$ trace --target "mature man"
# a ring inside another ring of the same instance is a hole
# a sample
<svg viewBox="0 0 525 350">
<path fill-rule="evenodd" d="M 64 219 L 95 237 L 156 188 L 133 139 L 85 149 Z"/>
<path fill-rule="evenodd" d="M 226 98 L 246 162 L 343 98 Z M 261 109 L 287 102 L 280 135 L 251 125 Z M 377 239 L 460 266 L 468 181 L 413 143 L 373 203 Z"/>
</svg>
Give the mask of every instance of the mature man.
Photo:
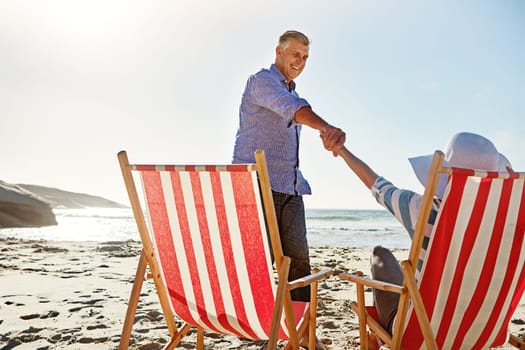
<svg viewBox="0 0 525 350">
<path fill-rule="evenodd" d="M 344 145 L 346 135 L 342 130 L 331 125 L 314 112 L 307 100 L 301 98 L 295 90 L 296 85 L 294 79 L 300 75 L 305 67 L 309 54 L 310 41 L 307 36 L 297 31 L 289 30 L 280 36 L 276 52 L 275 63 L 268 69 L 263 69 L 249 77 L 241 100 L 239 125 L 234 146 L 233 163 L 254 162 L 254 152 L 258 149 L 264 149 L 267 159 L 272 190 L 284 254 L 292 258 L 289 276 L 290 280 L 305 276 L 310 273 L 309 255 L 306 234 L 305 213 L 302 195 L 311 194 L 310 186 L 299 169 L 299 143 L 302 124 L 306 125 L 323 133 L 324 145 L 327 150 L 336 151 Z M 310 299 L 309 287 L 294 290 L 291 297 L 295 300 L 306 301 Z"/>
</svg>

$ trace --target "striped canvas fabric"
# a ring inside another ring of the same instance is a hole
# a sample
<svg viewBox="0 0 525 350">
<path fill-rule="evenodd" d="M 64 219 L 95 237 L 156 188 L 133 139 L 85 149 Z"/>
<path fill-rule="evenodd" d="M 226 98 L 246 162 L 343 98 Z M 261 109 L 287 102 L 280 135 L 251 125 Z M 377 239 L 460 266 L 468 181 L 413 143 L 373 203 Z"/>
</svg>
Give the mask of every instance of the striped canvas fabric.
<svg viewBox="0 0 525 350">
<path fill-rule="evenodd" d="M 256 172 L 251 165 L 202 166 L 181 166 L 163 167 L 143 165 L 134 167 L 140 174 L 144 189 L 152 239 L 170 300 L 173 312 L 184 321 L 192 325 L 217 332 L 252 339 L 268 339 L 275 302 L 276 278 L 273 269 Z M 299 321 L 308 307 L 308 303 L 294 302 L 295 319 Z M 286 323 L 281 319 L 280 339 L 287 339 Z"/>
<path fill-rule="evenodd" d="M 525 285 L 525 199 L 524 176 L 511 178 L 506 174 L 467 171 L 454 168 L 448 186 L 431 240 L 418 285 L 439 349 L 483 349 L 504 344 L 507 340 L 507 327 L 524 291 Z M 424 348 L 424 342 L 414 310 L 409 309 L 402 347 L 406 349 Z"/>
</svg>

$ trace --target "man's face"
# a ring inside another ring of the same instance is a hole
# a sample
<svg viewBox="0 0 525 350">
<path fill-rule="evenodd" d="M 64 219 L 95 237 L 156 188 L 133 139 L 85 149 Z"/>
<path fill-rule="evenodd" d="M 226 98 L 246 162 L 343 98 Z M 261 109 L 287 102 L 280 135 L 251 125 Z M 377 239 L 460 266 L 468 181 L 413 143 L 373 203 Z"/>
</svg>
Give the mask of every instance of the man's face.
<svg viewBox="0 0 525 350">
<path fill-rule="evenodd" d="M 281 46 L 277 46 L 276 51 L 276 59 L 275 63 L 277 67 L 286 78 L 289 81 L 293 80 L 300 75 L 304 68 L 309 54 L 309 46 L 303 44 L 299 41 L 294 39 L 290 39 L 286 48 L 284 50 Z"/>
</svg>

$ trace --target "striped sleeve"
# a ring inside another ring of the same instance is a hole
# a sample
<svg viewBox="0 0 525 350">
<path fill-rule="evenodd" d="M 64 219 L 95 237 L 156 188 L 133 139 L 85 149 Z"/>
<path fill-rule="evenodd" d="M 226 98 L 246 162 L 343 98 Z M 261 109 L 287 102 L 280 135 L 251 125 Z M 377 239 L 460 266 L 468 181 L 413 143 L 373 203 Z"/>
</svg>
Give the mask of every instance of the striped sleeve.
<svg viewBox="0 0 525 350">
<path fill-rule="evenodd" d="M 371 191 L 377 202 L 391 213 L 404 227 L 412 238 L 421 202 L 422 196 L 412 191 L 398 188 L 390 182 L 382 177 L 378 177 L 372 187 Z"/>
<path fill-rule="evenodd" d="M 387 180 L 382 177 L 378 177 L 372 187 L 371 191 L 377 202 L 391 213 L 401 223 L 408 233 L 412 240 L 416 224 L 422 200 L 422 195 L 410 190 L 400 189 Z M 417 268 L 418 272 L 421 271 L 422 264 L 425 257 L 431 234 L 440 204 L 439 200 L 434 199 L 432 208 L 427 225 Z"/>
</svg>

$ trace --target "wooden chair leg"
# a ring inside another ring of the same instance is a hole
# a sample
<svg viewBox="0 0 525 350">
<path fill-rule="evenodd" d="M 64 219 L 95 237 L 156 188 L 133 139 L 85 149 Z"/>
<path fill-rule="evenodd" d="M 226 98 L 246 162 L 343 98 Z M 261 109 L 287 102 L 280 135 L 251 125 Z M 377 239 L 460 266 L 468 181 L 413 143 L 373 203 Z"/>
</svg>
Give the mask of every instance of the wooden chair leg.
<svg viewBox="0 0 525 350">
<path fill-rule="evenodd" d="M 181 342 L 182 339 L 191 329 L 193 327 L 188 324 L 185 324 L 172 338 L 168 344 L 164 349 L 165 350 L 171 350 L 175 349 L 177 345 Z"/>
<path fill-rule="evenodd" d="M 409 291 L 411 298 L 424 339 L 427 349 L 437 350 L 438 348 L 434 334 L 431 328 L 429 319 L 426 313 L 424 305 L 416 283 L 414 270 L 412 266 L 409 261 L 403 261 L 401 264 L 403 270 L 405 283 Z"/>
<path fill-rule="evenodd" d="M 203 350 L 204 348 L 204 329 L 202 328 L 197 328 L 197 350 Z"/>
<path fill-rule="evenodd" d="M 511 334 L 509 338 L 509 343 L 513 346 L 521 350 L 525 350 L 525 338 L 523 338 L 521 339 L 516 336 Z"/>
<path fill-rule="evenodd" d="M 293 311 L 291 310 L 291 301 L 286 305 L 285 300 L 285 294 L 290 295 L 286 289 L 290 264 L 290 257 L 283 257 L 279 271 L 278 270 L 279 278 L 278 287 L 277 287 L 275 304 L 272 317 L 272 324 L 269 336 L 267 347 L 268 350 L 276 350 L 281 316 L 282 314 L 284 304 L 286 317 L 291 313 L 291 322 L 287 317 L 287 321 L 292 344 L 295 344 L 293 339 L 295 330 L 295 324 L 291 325 L 290 323 L 293 322 Z M 287 309 L 286 306 L 290 306 Z"/>
<path fill-rule="evenodd" d="M 311 285 L 311 296 L 309 314 L 309 323 L 308 321 L 309 327 L 308 332 L 309 340 L 309 344 L 308 342 L 309 349 L 315 349 L 316 341 L 316 316 L 318 300 L 318 294 L 317 296 L 318 288 L 318 283 L 314 281 Z M 314 269 L 314 274 L 318 271 Z"/>
<path fill-rule="evenodd" d="M 133 325 L 136 311 L 141 290 L 146 272 L 147 264 L 144 251 L 142 251 L 137 268 L 132 290 L 129 301 L 120 341 L 119 350 L 124 350 L 128 349 Z"/>
<path fill-rule="evenodd" d="M 357 292 L 357 298 L 358 318 L 359 322 L 360 342 L 360 346 L 361 350 L 368 350 L 368 340 L 367 323 L 365 305 L 365 300 L 364 287 L 361 283 L 356 286 Z"/>
</svg>

